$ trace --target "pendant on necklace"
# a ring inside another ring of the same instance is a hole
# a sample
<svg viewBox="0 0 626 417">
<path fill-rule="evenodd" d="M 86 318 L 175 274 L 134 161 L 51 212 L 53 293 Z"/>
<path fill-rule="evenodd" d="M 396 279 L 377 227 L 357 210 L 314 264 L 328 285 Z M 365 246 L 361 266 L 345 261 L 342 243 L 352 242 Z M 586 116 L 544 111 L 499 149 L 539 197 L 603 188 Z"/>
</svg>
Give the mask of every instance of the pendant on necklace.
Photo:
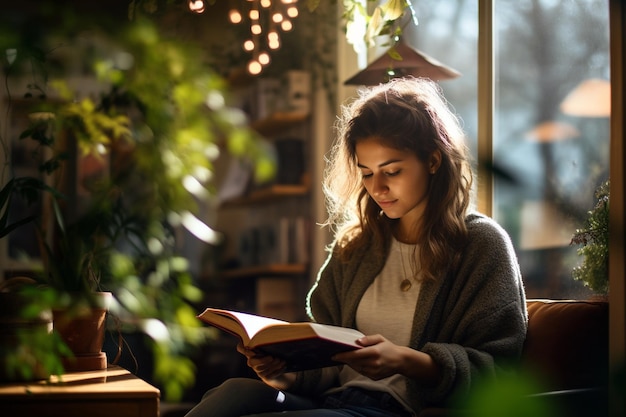
<svg viewBox="0 0 626 417">
<path fill-rule="evenodd" d="M 401 283 L 400 288 L 402 292 L 406 292 L 409 291 L 412 286 L 412 284 L 410 280 L 405 278 Z"/>
</svg>

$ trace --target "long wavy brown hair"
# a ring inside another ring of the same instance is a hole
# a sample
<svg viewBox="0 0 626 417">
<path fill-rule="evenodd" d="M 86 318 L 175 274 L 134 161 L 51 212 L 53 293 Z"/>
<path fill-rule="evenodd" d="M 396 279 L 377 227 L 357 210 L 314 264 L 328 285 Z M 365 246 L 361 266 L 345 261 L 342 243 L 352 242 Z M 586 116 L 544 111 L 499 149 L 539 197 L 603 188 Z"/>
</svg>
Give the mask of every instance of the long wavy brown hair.
<svg viewBox="0 0 626 417">
<path fill-rule="evenodd" d="M 381 243 L 389 242 L 396 220 L 385 217 L 376 203 L 367 193 L 362 183 L 362 176 L 357 166 L 356 145 L 360 140 L 373 137 L 379 138 L 389 147 L 414 153 L 421 162 L 428 163 L 430 157 L 437 149 L 441 154 L 441 165 L 430 179 L 427 204 L 422 224 L 415 237 L 420 247 L 419 262 L 424 279 L 434 279 L 451 263 L 457 263 L 467 239 L 465 219 L 470 202 L 473 179 L 470 160 L 464 134 L 457 118 L 449 107 L 438 84 L 430 80 L 418 78 L 398 79 L 361 91 L 359 97 L 350 104 L 343 107 L 341 116 L 336 124 L 337 138 L 329 153 L 323 183 L 329 217 L 325 223 L 335 232 L 336 250 L 341 258 L 349 259 L 352 253 L 375 240 Z"/>
</svg>

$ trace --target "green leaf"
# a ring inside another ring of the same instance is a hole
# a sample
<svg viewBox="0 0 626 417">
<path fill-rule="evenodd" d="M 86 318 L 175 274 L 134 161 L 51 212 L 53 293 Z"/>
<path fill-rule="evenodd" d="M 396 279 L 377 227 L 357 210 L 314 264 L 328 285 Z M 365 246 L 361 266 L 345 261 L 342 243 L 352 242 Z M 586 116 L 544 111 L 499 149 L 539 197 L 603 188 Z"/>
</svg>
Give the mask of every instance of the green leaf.
<svg viewBox="0 0 626 417">
<path fill-rule="evenodd" d="M 402 61 L 403 59 L 402 55 L 399 53 L 395 47 L 393 47 L 389 49 L 387 53 L 393 60 L 398 61 Z"/>
<path fill-rule="evenodd" d="M 320 3 L 320 0 L 307 0 L 306 5 L 309 12 L 314 12 L 318 7 Z"/>
<path fill-rule="evenodd" d="M 380 6 L 382 12 L 382 16 L 383 20 L 388 21 L 394 21 L 402 17 L 405 13 L 407 8 L 407 4 L 406 0 L 388 0 L 387 2 Z"/>
<path fill-rule="evenodd" d="M 376 7 L 372 15 L 367 23 L 367 27 L 364 39 L 368 45 L 373 46 L 375 42 L 374 43 L 374 38 L 381 34 L 385 23 L 382 17 L 382 10 L 380 7 Z"/>
</svg>

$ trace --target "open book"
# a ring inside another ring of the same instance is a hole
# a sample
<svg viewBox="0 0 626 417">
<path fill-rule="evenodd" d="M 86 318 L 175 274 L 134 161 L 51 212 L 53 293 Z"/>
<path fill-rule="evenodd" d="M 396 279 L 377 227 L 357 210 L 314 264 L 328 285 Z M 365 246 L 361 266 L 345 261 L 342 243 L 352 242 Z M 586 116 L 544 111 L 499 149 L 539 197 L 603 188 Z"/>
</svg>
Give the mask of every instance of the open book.
<svg viewBox="0 0 626 417">
<path fill-rule="evenodd" d="M 199 319 L 215 327 L 222 329 L 239 337 L 243 345 L 258 352 L 280 358 L 285 360 L 287 364 L 287 371 L 296 371 L 338 365 L 330 359 L 334 354 L 361 348 L 355 341 L 364 335 L 355 329 L 340 327 L 309 322 L 291 323 L 271 318 L 240 312 L 211 308 L 207 308 L 204 312 L 198 315 Z"/>
</svg>

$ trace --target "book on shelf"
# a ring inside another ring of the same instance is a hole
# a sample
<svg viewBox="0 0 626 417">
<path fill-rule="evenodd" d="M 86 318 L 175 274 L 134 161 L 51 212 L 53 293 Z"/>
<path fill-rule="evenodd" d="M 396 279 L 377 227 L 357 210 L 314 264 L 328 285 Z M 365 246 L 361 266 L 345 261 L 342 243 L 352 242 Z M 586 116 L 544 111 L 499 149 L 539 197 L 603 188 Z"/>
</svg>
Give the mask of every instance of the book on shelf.
<svg viewBox="0 0 626 417">
<path fill-rule="evenodd" d="M 239 337 L 243 345 L 260 353 L 280 358 L 286 361 L 288 371 L 297 371 L 339 365 L 330 358 L 340 352 L 355 350 L 362 347 L 355 342 L 364 334 L 354 329 L 309 322 L 296 322 L 292 323 L 259 315 L 234 311 L 212 308 L 207 308 L 197 317 L 208 324 Z"/>
</svg>

